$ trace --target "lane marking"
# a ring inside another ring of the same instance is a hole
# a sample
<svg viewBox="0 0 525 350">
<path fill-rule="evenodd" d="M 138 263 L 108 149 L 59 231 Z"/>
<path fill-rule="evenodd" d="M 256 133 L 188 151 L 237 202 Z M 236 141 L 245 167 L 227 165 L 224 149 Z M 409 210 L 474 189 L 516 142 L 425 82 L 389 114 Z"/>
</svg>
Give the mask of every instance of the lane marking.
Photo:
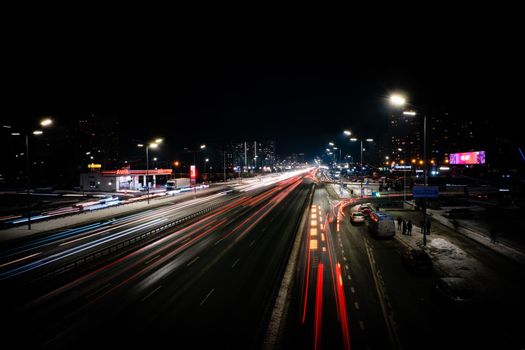
<svg viewBox="0 0 525 350">
<path fill-rule="evenodd" d="M 143 298 L 142 297 L 141 302 L 143 302 L 157 291 L 163 286 L 161 285 L 159 286 L 155 289 L 152 291 L 147 295 Z"/>
<path fill-rule="evenodd" d="M 234 268 L 236 266 L 240 259 L 238 258 L 232 265 L 231 267 Z"/>
<path fill-rule="evenodd" d="M 213 293 L 215 289 L 212 289 L 201 302 L 200 304 L 201 306 L 205 303 L 209 296 Z"/>
<path fill-rule="evenodd" d="M 154 257 L 145 262 L 145 265 L 147 265 L 154 260 L 158 259 L 161 255 L 162 254 L 159 254 Z"/>
<path fill-rule="evenodd" d="M 200 257 L 198 256 L 195 258 L 187 264 L 188 267 L 198 260 Z"/>
</svg>

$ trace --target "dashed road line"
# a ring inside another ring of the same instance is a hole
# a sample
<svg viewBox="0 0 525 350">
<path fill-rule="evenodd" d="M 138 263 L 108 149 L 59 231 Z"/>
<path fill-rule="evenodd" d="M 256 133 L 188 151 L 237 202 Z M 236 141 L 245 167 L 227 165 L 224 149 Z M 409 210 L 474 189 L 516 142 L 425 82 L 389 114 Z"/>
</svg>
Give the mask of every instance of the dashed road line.
<svg viewBox="0 0 525 350">
<path fill-rule="evenodd" d="M 160 254 L 152 258 L 145 262 L 145 265 L 147 265 L 154 260 L 159 258 L 161 256 Z"/>
<path fill-rule="evenodd" d="M 198 260 L 199 258 L 199 256 L 198 256 L 195 258 L 187 264 L 188 267 Z"/>
<path fill-rule="evenodd" d="M 201 302 L 200 305 L 202 306 L 213 292 L 214 292 L 214 289 L 212 289 Z"/>
<path fill-rule="evenodd" d="M 162 287 L 162 285 L 159 285 L 157 288 L 152 291 L 147 295 L 143 298 L 142 297 L 141 302 L 143 302 L 147 299 Z"/>
<path fill-rule="evenodd" d="M 240 259 L 238 258 L 232 265 L 231 267 L 234 268 L 236 266 Z"/>
</svg>

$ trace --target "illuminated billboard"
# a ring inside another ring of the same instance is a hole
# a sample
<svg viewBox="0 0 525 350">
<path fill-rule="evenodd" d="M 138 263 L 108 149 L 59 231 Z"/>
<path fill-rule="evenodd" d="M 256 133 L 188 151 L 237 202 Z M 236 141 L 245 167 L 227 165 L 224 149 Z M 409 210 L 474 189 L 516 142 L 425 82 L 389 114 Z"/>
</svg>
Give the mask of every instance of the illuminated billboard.
<svg viewBox="0 0 525 350">
<path fill-rule="evenodd" d="M 452 153 L 449 160 L 450 164 L 456 165 L 461 164 L 485 164 L 485 151 L 477 151 L 473 152 L 453 153 Z"/>
</svg>

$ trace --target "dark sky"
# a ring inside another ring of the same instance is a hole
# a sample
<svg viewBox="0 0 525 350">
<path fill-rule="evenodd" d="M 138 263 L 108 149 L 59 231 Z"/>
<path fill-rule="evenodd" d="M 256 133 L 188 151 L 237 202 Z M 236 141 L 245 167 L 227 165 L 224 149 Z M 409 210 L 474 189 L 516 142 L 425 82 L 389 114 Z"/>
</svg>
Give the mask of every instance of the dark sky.
<svg viewBox="0 0 525 350">
<path fill-rule="evenodd" d="M 161 50 L 141 45 L 120 47 L 117 41 L 107 41 L 103 45 L 89 44 L 40 46 L 10 55 L 4 76 L 4 115 L 27 123 L 39 115 L 50 114 L 61 120 L 74 119 L 86 113 L 119 117 L 123 140 L 142 139 L 162 135 L 173 149 L 214 141 L 276 139 L 280 154 L 302 152 L 313 157 L 329 141 L 342 142 L 342 129 L 348 129 L 364 137 L 378 137 L 384 132 L 389 111 L 385 99 L 391 91 L 401 90 L 407 93 L 414 104 L 435 109 L 443 106 L 462 118 L 481 119 L 494 118 L 502 125 L 522 114 L 520 90 L 514 87 L 522 82 L 523 70 L 518 58 L 471 56 L 446 57 L 432 60 L 416 55 L 410 59 L 386 53 L 379 59 L 357 59 L 353 52 L 316 53 L 304 54 L 266 50 L 243 52 L 242 47 L 231 50 L 194 46 L 178 46 L 176 42 L 166 43 L 171 49 Z"/>
</svg>

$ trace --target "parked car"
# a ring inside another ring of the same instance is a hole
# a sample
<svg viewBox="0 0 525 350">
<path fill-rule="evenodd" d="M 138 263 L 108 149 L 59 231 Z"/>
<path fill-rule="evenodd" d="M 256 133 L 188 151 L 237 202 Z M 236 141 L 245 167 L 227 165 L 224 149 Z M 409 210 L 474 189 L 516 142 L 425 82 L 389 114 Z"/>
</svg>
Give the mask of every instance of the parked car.
<svg viewBox="0 0 525 350">
<path fill-rule="evenodd" d="M 350 218 L 351 223 L 355 224 L 358 223 L 364 223 L 365 221 L 365 216 L 360 212 L 352 212 Z"/>
<path fill-rule="evenodd" d="M 466 306 L 471 305 L 475 302 L 474 295 L 474 291 L 471 285 L 468 281 L 463 278 L 459 277 L 444 277 L 436 280 L 434 284 L 434 289 L 441 298 L 447 302 L 454 305 L 462 306 Z"/>
<path fill-rule="evenodd" d="M 402 255 L 401 260 L 402 264 L 412 271 L 417 272 L 428 273 L 432 271 L 433 267 L 432 261 L 430 257 L 424 250 L 420 249 L 406 249 Z"/>
</svg>

